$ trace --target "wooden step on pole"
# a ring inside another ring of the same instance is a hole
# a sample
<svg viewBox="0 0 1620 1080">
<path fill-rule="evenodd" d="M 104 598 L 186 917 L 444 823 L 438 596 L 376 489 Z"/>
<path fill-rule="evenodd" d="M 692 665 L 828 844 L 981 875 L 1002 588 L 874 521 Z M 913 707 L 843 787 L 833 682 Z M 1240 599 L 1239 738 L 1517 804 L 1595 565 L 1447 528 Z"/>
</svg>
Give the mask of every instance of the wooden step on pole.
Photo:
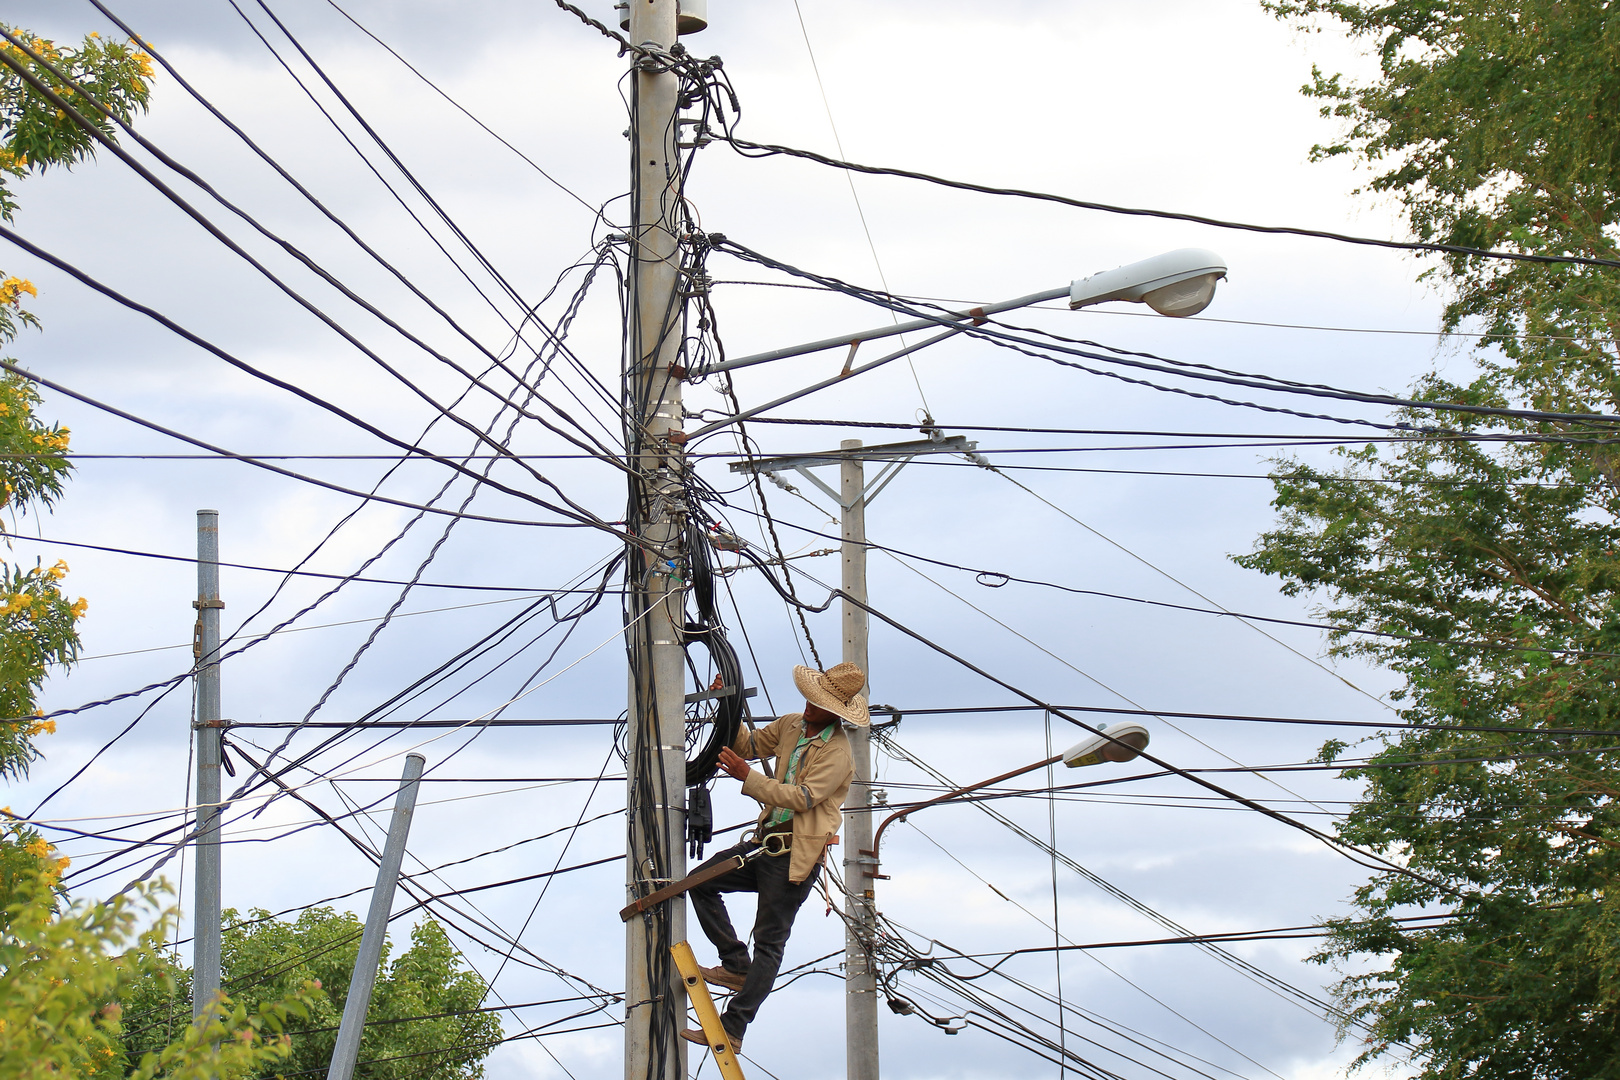
<svg viewBox="0 0 1620 1080">
<path fill-rule="evenodd" d="M 675 944 L 671 949 L 674 960 L 717 1065 L 724 1080 L 745 1080 L 736 1056 L 731 1049 L 730 1039 L 722 1025 L 718 1011 L 710 994 L 694 954 L 688 943 L 683 940 Z"/>
</svg>

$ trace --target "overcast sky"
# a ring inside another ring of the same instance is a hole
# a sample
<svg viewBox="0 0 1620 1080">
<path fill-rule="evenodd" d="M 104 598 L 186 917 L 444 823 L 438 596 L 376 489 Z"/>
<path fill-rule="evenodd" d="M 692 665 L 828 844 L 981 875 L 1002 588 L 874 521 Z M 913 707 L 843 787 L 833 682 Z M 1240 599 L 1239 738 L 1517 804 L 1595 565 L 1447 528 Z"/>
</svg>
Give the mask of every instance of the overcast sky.
<svg viewBox="0 0 1620 1080">
<path fill-rule="evenodd" d="M 1366 175 L 1307 157 L 1334 129 L 1298 91 L 1313 66 L 1360 72 L 1366 64 L 1331 35 L 1297 35 L 1246 0 L 1109 3 L 800 0 L 711 0 L 711 27 L 687 45 L 724 58 L 750 138 L 963 179 L 1241 221 L 1401 237 L 1394 209 L 1353 192 Z M 956 460 L 911 464 L 868 510 L 869 537 L 902 553 L 1122 597 L 1304 620 L 1312 608 L 1230 562 L 1273 523 L 1267 471 L 1280 434 L 1352 439 L 1369 429 L 1260 411 L 1105 378 L 959 338 L 776 411 L 786 417 L 915 425 L 924 414 L 1013 469 L 1000 476 Z M 1012 321 L 1129 350 L 1306 382 L 1396 392 L 1432 366 L 1467 371 L 1467 349 L 1434 337 L 1443 298 L 1416 280 L 1426 264 L 1397 252 L 1093 212 L 863 176 L 786 158 L 745 159 L 718 143 L 699 153 L 688 194 L 704 226 L 790 265 L 900 294 L 981 303 L 1026 294 L 1179 246 L 1214 248 L 1231 270 L 1204 317 L 1169 321 L 1134 305 L 1019 313 Z M 525 304 L 537 303 L 607 232 L 593 211 L 628 187 L 621 60 L 610 43 L 548 3 L 351 0 L 346 10 L 535 164 L 492 139 L 323 0 L 272 0 L 271 9 Z M 190 666 L 192 565 L 59 543 L 190 557 L 198 507 L 219 509 L 223 558 L 252 567 L 352 572 L 409 523 L 412 511 L 343 494 L 200 451 L 103 410 L 49 391 L 41 412 L 71 425 L 78 472 L 52 515 L 18 522 L 17 561 L 69 561 L 68 590 L 89 599 L 83 663 L 46 687 L 47 708 L 69 708 L 172 678 Z M 188 181 L 163 173 L 181 197 L 374 353 L 369 359 L 113 157 L 22 183 L 16 229 L 28 240 L 239 359 L 401 438 L 460 455 L 473 445 L 423 394 L 482 427 L 495 400 L 348 300 Z M 1021 584 L 873 553 L 873 605 L 1049 703 L 1254 716 L 1387 721 L 1388 673 L 1326 658 L 1318 632 Z M 118 0 L 114 5 L 205 97 L 484 347 L 502 354 L 523 309 L 467 253 L 250 0 Z M 530 840 L 422 880 L 436 892 L 487 884 L 623 852 L 623 768 L 607 726 L 357 736 L 312 760 L 306 797 L 328 813 L 386 800 L 406 749 L 419 744 L 431 768 L 410 841 L 413 871 Z M 1060 800 L 1004 799 L 997 808 L 1145 906 L 1200 934 L 1301 926 L 1341 913 L 1363 870 L 1300 833 L 1173 778 L 1131 782 Z M 0 268 L 36 282 L 44 328 L 11 348 L 25 366 L 96 401 L 241 455 L 351 455 L 275 464 L 349 489 L 382 482 L 393 446 L 237 368 L 14 247 Z M 1336 1045 L 1332 1023 L 1185 944 L 1063 953 L 1068 1046 L 1120 1076 L 1336 1076 L 1360 1044 Z M 921 948 L 968 953 L 1170 936 L 1168 930 L 968 806 L 934 810 L 890 831 L 878 904 Z M 225 716 L 249 723 L 342 722 L 370 712 L 525 608 L 498 592 L 418 587 L 348 672 L 399 587 L 355 583 L 224 668 Z M 77 774 L 37 817 L 126 838 L 157 833 L 188 800 L 189 684 L 67 716 L 8 805 L 28 811 Z M 468 369 L 487 361 L 161 72 L 141 132 L 407 330 Z M 526 952 L 507 964 L 494 931 L 455 938 L 504 1004 L 568 997 L 580 986 L 534 967 L 540 957 L 604 989 L 623 987 L 622 869 L 614 862 L 558 877 L 540 900 L 536 881 L 470 894 L 456 917 L 519 935 Z M 506 717 L 611 719 L 623 711 L 625 676 L 616 597 L 566 633 L 543 607 L 506 643 L 393 718 L 471 719 L 511 701 Z M 312 811 L 286 799 L 231 826 L 223 881 L 226 906 L 282 911 L 324 899 L 363 912 L 372 864 Z M 1078 735 L 1038 713 L 906 716 L 877 769 L 894 802 L 932 782 L 904 753 L 962 784 L 1041 759 Z M 464 520 L 444 540 L 423 582 L 546 590 L 593 584 L 616 548 L 601 532 Z M 750 1075 L 842 1076 L 843 1005 L 835 958 L 769 1000 L 747 1040 Z M 714 302 L 733 356 L 887 323 L 883 310 L 805 290 L 721 283 Z M 1052 1075 L 1058 1068 L 971 1027 L 957 1036 L 882 1008 L 883 1073 L 896 1079 Z M 1149 717 L 1155 753 L 1186 768 L 1304 763 L 1333 731 L 1313 726 Z M 873 625 L 870 695 L 903 711 L 1017 704 L 1015 697 L 886 627 Z M 612 273 L 601 272 L 544 387 L 606 441 L 620 429 L 594 386 L 617 384 L 619 325 Z M 757 574 L 730 577 L 758 714 L 794 709 L 789 668 L 806 657 L 795 622 Z M 488 1059 L 491 1079 L 619 1076 L 621 1030 L 606 1028 L 502 1044 Z M 329 581 L 225 568 L 226 630 L 267 631 L 323 594 Z M 1328 774 L 1224 775 L 1221 782 L 1325 829 L 1358 791 Z M 564 456 L 534 462 L 567 496 L 609 522 L 623 517 L 623 479 L 607 466 Z M 823 552 L 835 510 L 796 477 L 799 494 L 766 488 L 789 554 Z M 1307 962 L 1311 940 L 1234 944 L 1229 950 L 1285 983 L 1321 997 L 1337 973 Z M 753 425 L 767 454 L 916 438 L 904 428 Z M 62 41 L 115 28 L 80 0 L 11 0 L 6 19 Z M 148 866 L 161 847 L 85 870 L 119 844 L 66 839 L 81 897 L 106 896 Z M 836 373 L 843 354 L 817 354 L 738 373 L 745 407 Z M 815 899 L 803 908 L 785 962 L 792 968 L 841 949 L 842 925 Z M 417 522 L 365 575 L 408 579 L 442 536 L 445 518 Z M 449 474 L 418 462 L 390 474 L 380 491 L 408 504 L 432 498 Z M 470 511 L 495 518 L 556 521 L 532 502 L 485 490 Z M 1026 953 L 1001 969 L 1045 993 L 1060 987 L 1052 953 Z M 1223 396 L 1376 421 L 1378 411 L 1238 391 Z M 801 594 L 819 603 L 837 558 L 796 559 Z M 721 282 L 792 280 L 717 254 L 708 269 Z M 574 448 L 527 422 L 512 443 L 528 454 L 568 455 Z M 822 658 L 838 657 L 837 608 L 808 619 Z M 978 986 L 1055 1020 L 1029 989 L 990 976 Z M 508 1035 L 565 1017 L 575 1006 L 547 1006 L 504 1019 Z M 966 1010 L 923 981 L 900 982 L 937 1016 Z M 749 491 L 734 491 L 732 525 L 763 544 Z M 232 736 L 256 758 L 289 732 L 245 726 Z M 716 818 L 740 823 L 753 809 L 722 777 Z M 343 127 L 341 135 L 234 7 L 238 5 Z M 575 269 L 540 311 L 553 324 L 583 279 Z M 722 455 L 698 467 L 717 489 L 738 487 Z M 505 468 L 500 481 L 550 498 L 536 476 Z M 189 859 L 162 870 L 189 905 Z M 386 807 L 350 826 L 379 843 Z M 724 405 L 708 385 L 688 393 L 692 411 Z M 1096 434 L 971 431 L 970 427 L 1075 429 Z M 294 751 L 333 733 L 297 733 Z"/>
</svg>

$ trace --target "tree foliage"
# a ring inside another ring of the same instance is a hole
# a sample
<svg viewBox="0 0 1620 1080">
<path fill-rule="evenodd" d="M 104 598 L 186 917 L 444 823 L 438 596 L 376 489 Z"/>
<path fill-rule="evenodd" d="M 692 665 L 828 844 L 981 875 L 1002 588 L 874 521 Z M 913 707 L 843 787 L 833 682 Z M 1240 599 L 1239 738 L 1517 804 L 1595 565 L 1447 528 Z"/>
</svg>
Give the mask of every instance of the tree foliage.
<svg viewBox="0 0 1620 1080">
<path fill-rule="evenodd" d="M 1620 12 L 1607 0 L 1392 0 L 1382 3 L 1285 0 L 1264 6 L 1308 29 L 1336 28 L 1371 46 L 1379 65 L 1379 78 L 1361 84 L 1315 70 L 1304 92 L 1324 101 L 1322 115 L 1342 120 L 1342 138 L 1315 148 L 1318 157 L 1348 155 L 1374 172 L 1368 190 L 1397 198 L 1418 238 L 1476 248 L 1505 248 L 1528 253 L 1615 259 L 1620 253 Z M 1489 369 L 1503 388 L 1542 410 L 1615 412 L 1620 399 L 1614 361 L 1620 329 L 1620 277 L 1612 269 L 1498 261 L 1457 254 L 1444 260 L 1445 276 L 1453 291 L 1446 315 L 1448 329 L 1475 316 L 1507 362 Z"/>
<path fill-rule="evenodd" d="M 80 646 L 77 623 L 89 606 L 83 598 L 70 601 L 59 586 L 69 567 L 61 560 L 48 569 L 0 560 L 0 777 L 19 775 L 38 756 L 33 737 L 55 731 L 55 721 L 35 718 L 37 695 L 52 665 L 71 665 Z M 50 507 L 61 494 L 71 466 L 67 456 L 70 434 L 62 425 L 47 425 L 34 412 L 40 398 L 32 383 L 18 374 L 0 374 L 0 506 L 15 518 Z M 12 277 L 0 283 L 0 346 L 7 344 L 17 325 L 36 322 L 20 305 L 20 296 L 34 293 L 33 285 Z"/>
<path fill-rule="evenodd" d="M 1 23 L 0 27 L 27 45 L 27 49 L 0 37 L 0 51 L 58 94 L 109 138 L 115 138 L 116 128 L 108 113 L 126 121 L 147 108 L 153 71 L 150 58 L 128 42 L 110 42 L 93 32 L 77 47 L 60 46 L 25 29 Z M 0 66 L 0 217 L 11 220 L 17 205 L 5 177 L 18 178 L 56 166 L 70 167 L 92 156 L 97 143 L 92 135 L 33 87 L 7 63 Z"/>
<path fill-rule="evenodd" d="M 296 987 L 284 998 L 253 1011 L 223 998 L 195 1025 L 189 1013 L 169 1038 L 152 1042 L 148 1051 L 132 1057 L 125 1051 L 121 1000 L 136 987 L 150 986 L 163 979 L 162 934 L 170 919 L 152 920 L 157 889 L 103 903 L 66 903 L 57 884 L 66 862 L 36 833 L 10 820 L 0 825 L 5 843 L 0 843 L 0 1075 L 19 1080 L 110 1080 L 119 1076 L 135 1080 L 239 1080 L 277 1070 L 291 1052 L 291 1040 L 281 1031 L 288 1019 L 307 1017 L 311 987 Z"/>
<path fill-rule="evenodd" d="M 38 755 L 34 737 L 54 730 L 54 721 L 34 719 L 37 695 L 51 667 L 71 665 L 79 647 L 77 623 L 88 607 L 85 599 L 70 600 L 59 587 L 68 567 L 62 561 L 49 568 L 0 561 L 0 777 L 23 774 Z M 1 23 L 0 27 L 27 47 L 0 37 L 0 53 L 57 91 L 110 138 L 116 130 L 109 114 L 127 121 L 148 105 L 151 59 L 128 43 L 110 42 L 92 33 L 77 47 L 60 46 L 26 30 Z M 33 383 L 15 372 L 0 373 L 0 506 L 13 518 L 51 508 L 72 469 L 67 454 L 71 434 L 64 426 L 44 423 L 35 412 L 41 401 Z M 17 209 L 14 181 L 56 166 L 68 168 L 92 156 L 97 142 L 78 122 L 35 90 L 8 63 L 0 66 L 0 218 L 11 221 Z M 0 272 L 0 349 L 12 343 L 23 328 L 39 328 L 39 320 L 24 307 L 25 298 L 38 295 L 32 282 Z"/>
<path fill-rule="evenodd" d="M 1365 1065 L 1394 1043 L 1409 1046 L 1425 1080 L 1620 1077 L 1620 919 L 1607 900 L 1620 872 L 1620 763 L 1611 752 L 1620 733 L 1620 463 L 1609 423 L 1541 423 L 1409 414 L 1410 440 L 1344 451 L 1340 469 L 1321 470 L 1281 461 L 1275 503 L 1280 519 L 1238 563 L 1276 577 L 1287 594 L 1314 597 L 1332 622 L 1374 634 L 1333 633 L 1331 649 L 1383 663 L 1401 675 L 1400 717 L 1418 728 L 1373 740 L 1364 759 L 1346 760 L 1342 742 L 1323 747 L 1366 792 L 1339 828 L 1341 837 L 1400 859 L 1438 884 L 1380 874 L 1355 892 L 1358 917 L 1339 921 L 1317 960 L 1349 964 L 1338 990 L 1347 1008 L 1374 1033 L 1357 1062 Z M 1335 29 L 1371 45 L 1379 76 L 1364 84 L 1316 71 L 1305 89 L 1344 130 L 1317 155 L 1350 155 L 1374 173 L 1368 189 L 1398 199 L 1417 237 L 1473 247 L 1615 259 L 1620 223 L 1620 9 L 1601 1 L 1397 0 L 1378 4 L 1293 0 L 1265 6 L 1311 30 Z M 1464 384 L 1428 375 L 1413 390 L 1427 400 L 1584 413 L 1620 413 L 1620 271 L 1567 264 L 1539 265 L 1448 255 L 1433 270 L 1448 299 L 1444 328 L 1483 327 L 1475 375 Z M 1450 923 L 1424 930 L 1394 921 L 1417 906 L 1456 913 Z"/>
<path fill-rule="evenodd" d="M 236 1080 L 277 1071 L 293 1047 L 281 1030 L 288 1019 L 306 1017 L 313 987 L 283 983 L 281 997 L 257 999 L 252 1010 L 222 996 L 193 1024 L 188 1007 L 183 1022 L 129 1053 L 120 1002 L 130 995 L 172 985 L 172 970 L 163 957 L 163 933 L 174 921 L 155 907 L 161 886 L 103 903 L 69 902 L 59 883 L 68 860 L 7 810 L 0 814 L 0 1075 L 28 1080 L 129 1077 L 133 1080 Z M 0 778 L 20 774 L 37 755 L 32 739 L 55 728 L 36 710 L 35 699 L 51 666 L 71 663 L 80 644 L 76 626 L 87 606 L 61 594 L 66 564 L 26 566 L 0 560 Z M 35 384 L 13 371 L 0 377 L 0 506 L 15 518 L 51 507 L 69 474 L 69 431 L 38 418 Z M 36 93 L 8 66 L 0 66 L 0 218 L 11 219 L 16 210 L 13 181 L 53 166 L 69 167 L 90 157 L 96 143 L 68 114 Z M 74 101 L 52 64 L 124 119 L 145 107 L 151 70 L 144 54 L 92 34 L 77 48 L 61 47 L 13 27 L 5 27 L 43 57 L 40 61 L 9 41 L 0 49 Z M 22 304 L 37 291 L 29 281 L 0 273 L 0 348 L 40 323 Z M 86 114 L 110 135 L 111 123 L 80 96 Z"/>
<path fill-rule="evenodd" d="M 386 947 L 371 1001 L 355 1076 L 368 1080 L 476 1080 L 483 1075 L 483 1060 L 501 1037 L 498 1013 L 483 1010 L 486 987 L 482 979 L 465 967 L 439 923 L 427 919 L 411 931 L 411 945 L 390 963 Z M 285 1062 L 265 1063 L 259 1074 L 267 1080 L 279 1073 L 323 1076 L 332 1055 L 363 928 L 355 914 L 319 907 L 305 910 L 294 920 L 277 920 L 264 911 L 252 911 L 246 918 L 227 910 L 223 942 L 223 982 L 233 999 L 251 1010 L 257 1003 L 275 1001 L 301 986 L 316 985 L 306 1021 L 290 1027 L 291 1050 Z M 140 1028 L 130 1023 L 130 1053 L 146 1050 L 189 1019 L 189 971 L 175 967 L 167 980 L 148 980 L 123 999 L 127 1015 L 143 1017 Z"/>
</svg>

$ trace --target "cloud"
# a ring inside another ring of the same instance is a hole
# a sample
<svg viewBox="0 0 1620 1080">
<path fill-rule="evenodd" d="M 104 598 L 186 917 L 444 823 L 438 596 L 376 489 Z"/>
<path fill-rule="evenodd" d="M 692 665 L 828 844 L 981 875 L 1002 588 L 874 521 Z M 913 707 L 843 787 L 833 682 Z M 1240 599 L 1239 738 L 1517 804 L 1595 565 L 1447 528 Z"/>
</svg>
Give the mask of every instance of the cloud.
<svg viewBox="0 0 1620 1080">
<path fill-rule="evenodd" d="M 198 88 L 457 324 L 437 314 L 163 76 L 142 132 L 429 347 L 389 327 L 188 182 L 153 166 L 183 199 L 377 356 L 370 359 L 112 158 L 24 183 L 19 229 L 32 240 L 265 372 L 442 455 L 476 452 L 473 434 L 433 416 L 467 388 L 445 360 L 479 371 L 512 340 L 511 324 L 606 232 L 589 209 L 627 187 L 620 58 L 596 34 L 547 4 L 347 3 L 345 8 L 565 186 L 555 185 L 469 122 L 325 3 L 270 4 L 477 251 L 469 250 L 278 36 L 266 34 L 361 151 L 352 148 L 227 4 L 119 3 Z M 1389 208 L 1347 200 L 1351 174 L 1304 158 L 1325 127 L 1295 90 L 1311 64 L 1354 65 L 1326 41 L 1300 42 L 1248 3 L 1066 4 L 802 4 L 840 141 L 850 158 L 1121 203 L 1383 235 L 1400 232 Z M 911 424 L 924 412 L 964 435 L 1034 493 L 965 463 L 913 462 L 868 510 L 870 537 L 899 551 L 1079 588 L 1179 603 L 1302 618 L 1309 610 L 1228 561 L 1271 523 L 1267 462 L 1282 434 L 1357 437 L 1361 429 L 1231 407 L 1088 374 L 960 340 L 806 398 L 782 412 L 811 419 Z M 895 292 L 976 303 L 1023 294 L 1175 246 L 1214 246 L 1232 267 L 1205 319 L 1177 322 L 1121 311 L 1019 313 L 1019 324 L 1181 360 L 1369 389 L 1400 389 L 1443 353 L 1429 337 L 1328 333 L 1266 324 L 1433 330 L 1439 304 L 1408 257 L 1382 252 L 998 199 L 876 177 L 850 179 L 805 161 L 743 159 L 717 144 L 699 154 L 689 195 L 705 226 L 787 263 Z M 1364 720 L 1388 714 L 1341 677 L 1379 696 L 1392 678 L 1349 661 L 1319 667 L 1234 620 L 1016 584 L 986 589 L 972 574 L 874 553 L 869 569 L 872 604 L 965 658 L 1059 704 Z M 433 889 L 482 886 L 622 851 L 622 819 L 524 843 L 623 802 L 610 726 L 376 731 L 335 743 L 311 766 L 351 772 L 336 786 L 294 769 L 309 798 L 335 814 L 377 802 L 417 742 L 435 770 L 413 829 L 415 869 L 497 851 L 443 872 Z M 1301 925 L 1340 912 L 1361 871 L 1292 830 L 1159 779 L 999 809 L 1157 911 L 1200 932 Z M 3 265 L 38 282 L 45 331 L 15 344 L 22 363 L 110 405 L 295 471 L 366 492 L 398 449 L 235 368 L 15 251 Z M 84 458 L 61 506 L 36 527 L 49 538 L 184 557 L 194 549 L 194 509 L 219 508 L 224 558 L 254 567 L 352 571 L 407 525 L 408 508 L 372 505 L 321 544 L 358 500 L 234 462 L 156 457 Z M 1332 1075 L 1353 1055 L 1322 1022 L 1190 946 L 1152 946 L 1064 958 L 1065 1039 L 1096 1039 L 1182 1077 L 1193 1068 L 1304 1078 Z M 1013 950 L 1052 942 L 1052 862 L 974 808 L 930 810 L 887 840 L 879 903 L 921 949 Z M 338 723 L 386 706 L 390 718 L 471 719 L 516 698 L 563 636 L 548 612 L 505 603 L 393 619 L 315 718 Z M 615 990 L 623 983 L 620 863 L 559 876 L 537 909 L 534 882 L 471 893 L 443 912 L 467 956 L 509 1004 L 573 995 L 537 956 Z M 66 718 L 12 806 L 30 805 L 109 745 L 49 811 L 142 839 L 176 824 L 188 792 L 189 692 L 180 690 L 114 743 L 149 697 Z M 194 589 L 190 565 L 18 540 L 17 559 L 68 557 L 71 588 L 91 599 L 85 653 L 98 656 L 48 686 L 48 706 L 78 706 L 188 669 Z M 1047 731 L 1039 712 L 933 716 L 915 710 L 1015 703 L 1006 693 L 895 630 L 872 626 L 872 697 L 910 711 L 895 740 L 957 783 L 1044 757 Z M 398 586 L 357 583 L 225 667 L 225 710 L 246 753 L 261 754 L 311 710 L 399 596 Z M 793 7 L 715 3 L 696 51 L 723 55 L 751 138 L 836 151 Z M 369 887 L 372 863 L 303 807 L 284 799 L 259 819 L 241 819 L 225 857 L 226 903 L 275 910 Z M 551 588 L 587 581 L 621 545 L 602 532 L 460 522 L 421 574 L 430 583 Z M 620 356 L 616 280 L 600 272 L 534 412 L 612 444 Z M 716 285 L 715 306 L 732 356 L 886 323 L 889 314 L 845 298 L 748 285 Z M 770 1001 L 747 1039 L 750 1057 L 778 1075 L 839 1075 L 842 987 L 835 960 Z M 609 595 L 538 677 L 597 651 L 505 712 L 518 718 L 613 720 L 625 708 L 620 609 Z M 1048 1068 L 977 1028 L 955 1035 L 880 1009 L 885 1074 L 915 1080 Z M 797 623 L 751 570 L 726 578 L 757 712 L 791 711 Z M 1188 767 L 1308 759 L 1323 735 L 1311 727 L 1151 718 L 1155 752 Z M 514 438 L 534 469 L 608 522 L 624 517 L 624 475 L 528 420 Z M 497 1049 L 490 1077 L 617 1074 L 619 1035 L 607 1029 Z M 1057 930 L 1077 943 L 1168 936 L 1163 927 L 1059 867 Z M 328 582 L 226 568 L 226 627 L 265 628 L 321 596 Z M 175 455 L 196 449 L 50 393 L 83 454 Z M 1320 826 L 1356 796 L 1355 787 L 1315 774 L 1222 780 Z M 763 487 L 790 555 L 829 547 L 828 503 L 796 474 L 797 493 Z M 753 424 L 765 454 L 916 437 L 915 430 Z M 735 384 L 747 405 L 835 374 L 844 356 L 819 354 L 742 371 Z M 1302 962 L 1308 942 L 1233 947 L 1233 952 L 1315 995 L 1333 974 Z M 65 38 L 105 27 L 91 9 L 19 0 L 7 19 Z M 789 966 L 842 949 L 843 923 L 812 899 L 789 944 Z M 415 525 L 366 575 L 408 580 L 445 529 L 438 517 Z M 767 546 L 750 492 L 719 456 L 698 469 L 730 501 L 732 526 Z M 400 468 L 380 490 L 410 503 L 431 499 L 451 473 L 425 461 Z M 826 556 L 796 560 L 801 596 L 818 603 L 840 569 Z M 401 613 L 498 599 L 487 592 L 414 589 Z M 471 512 L 555 522 L 532 502 L 485 492 Z M 893 800 L 932 780 L 896 755 L 878 765 Z M 1009 968 L 1028 985 L 1056 993 L 1053 956 L 1035 953 Z M 837 608 L 806 617 L 824 661 L 840 654 Z M 979 984 L 1050 1020 L 1054 1006 L 992 976 Z M 729 404 L 713 382 L 688 389 L 687 409 L 714 417 Z M 784 280 L 717 254 L 708 267 L 718 280 Z M 477 389 L 455 408 L 477 426 L 495 417 L 497 397 Z M 573 270 L 540 312 L 554 327 L 585 272 Z M 1311 630 L 1266 629 L 1313 660 L 1323 644 Z M 740 823 L 752 807 L 722 781 L 717 816 Z M 552 499 L 534 473 L 503 463 L 495 477 Z M 87 839 L 66 847 L 80 868 L 116 845 Z M 348 821 L 376 844 L 387 802 Z M 1102 1065 L 1136 1076 L 1138 1066 L 1077 1040 Z M 562 1013 L 539 1008 L 505 1022 L 509 1034 Z M 321 727 L 294 736 L 295 754 L 337 733 Z M 1167 1066 L 1172 1049 L 1217 1063 Z M 897 987 L 931 992 L 912 972 Z"/>
</svg>

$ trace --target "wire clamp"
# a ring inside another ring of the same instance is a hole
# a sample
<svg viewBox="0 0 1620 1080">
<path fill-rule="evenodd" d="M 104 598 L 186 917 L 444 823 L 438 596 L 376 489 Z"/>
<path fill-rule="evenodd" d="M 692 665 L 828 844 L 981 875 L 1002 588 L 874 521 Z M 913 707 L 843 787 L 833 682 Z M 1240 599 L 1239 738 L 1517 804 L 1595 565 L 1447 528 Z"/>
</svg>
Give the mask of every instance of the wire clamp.
<svg viewBox="0 0 1620 1080">
<path fill-rule="evenodd" d="M 672 68 L 671 59 L 668 55 L 663 53 L 654 42 L 644 42 L 640 47 L 642 54 L 634 64 L 638 71 L 647 74 L 661 74 L 669 72 Z"/>
<path fill-rule="evenodd" d="M 192 605 L 196 610 L 211 609 L 222 609 L 226 606 L 223 600 L 216 598 L 214 599 L 200 599 L 192 601 Z"/>
</svg>

